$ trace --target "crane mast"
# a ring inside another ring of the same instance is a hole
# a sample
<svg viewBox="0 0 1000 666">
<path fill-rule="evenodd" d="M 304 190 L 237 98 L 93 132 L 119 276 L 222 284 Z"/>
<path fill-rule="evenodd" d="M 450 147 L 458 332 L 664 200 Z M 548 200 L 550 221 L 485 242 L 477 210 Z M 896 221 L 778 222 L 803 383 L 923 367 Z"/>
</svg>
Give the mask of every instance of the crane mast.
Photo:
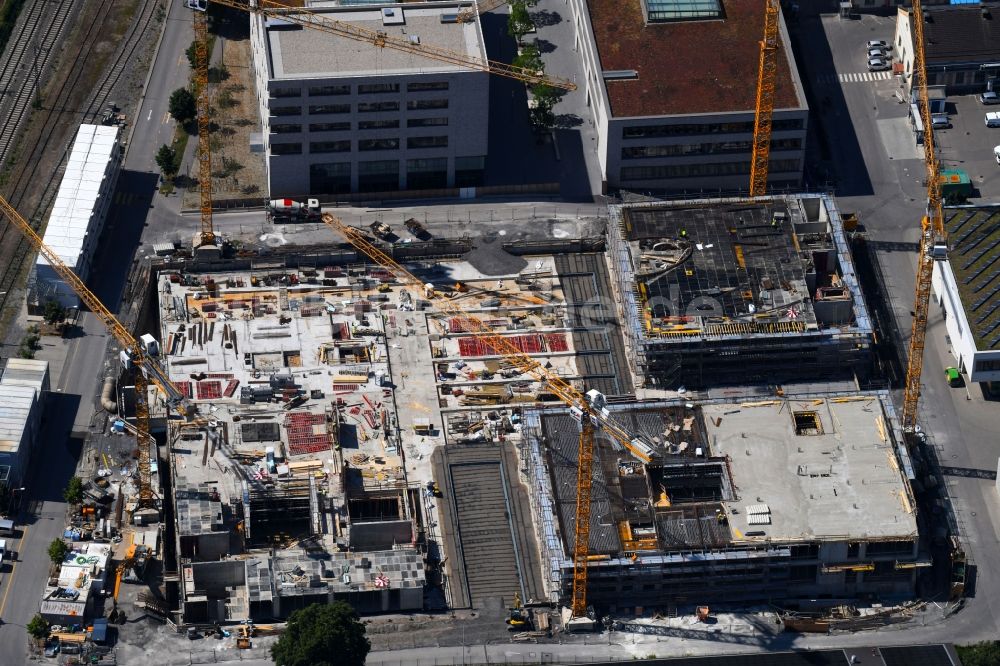
<svg viewBox="0 0 1000 666">
<path fill-rule="evenodd" d="M 763 38 L 760 43 L 759 65 L 750 178 L 750 197 L 763 196 L 766 192 L 769 164 L 769 160 L 778 58 L 778 44 L 780 8 L 777 0 L 765 0 L 765 22 Z"/>
<path fill-rule="evenodd" d="M 578 87 L 572 80 L 548 76 L 529 69 L 497 61 L 475 57 L 461 52 L 390 35 L 386 33 L 330 18 L 323 13 L 273 0 L 210 0 L 214 3 L 249 13 L 255 13 L 280 19 L 285 22 L 320 30 L 329 34 L 371 44 L 378 48 L 386 48 L 428 58 L 467 69 L 486 72 L 531 84 L 543 84 L 554 88 L 571 91 Z M 192 2 L 207 5 L 207 0 L 188 0 L 190 7 Z"/>
<path fill-rule="evenodd" d="M 195 76 L 196 98 L 196 113 L 198 132 L 198 151 L 201 229 L 195 244 L 199 247 L 215 247 L 216 237 L 213 226 L 210 133 L 210 116 L 208 82 L 208 34 L 207 5 L 202 9 L 196 5 L 193 14 L 196 59 Z"/>
<path fill-rule="evenodd" d="M 905 432 L 911 433 L 915 431 L 920 394 L 924 351 L 935 257 L 939 256 L 934 247 L 946 245 L 947 235 L 944 225 L 939 170 L 935 148 L 927 80 L 923 15 L 920 0 L 913 0 L 910 20 L 914 42 L 914 66 L 912 75 L 917 82 L 918 92 L 918 104 L 924 132 L 923 148 L 927 183 L 927 200 L 926 215 L 922 218 L 916 281 L 914 312 L 908 354 L 908 360 L 901 422 Z"/>
<path fill-rule="evenodd" d="M 182 414 L 190 417 L 194 415 L 193 407 L 186 399 L 182 391 L 170 381 L 161 366 L 147 355 L 143 347 L 119 320 L 43 240 L 31 226 L 4 198 L 0 196 L 0 211 L 49 264 L 82 301 L 102 322 L 110 333 L 128 353 L 135 369 L 134 376 L 136 411 L 136 430 L 139 453 L 138 467 L 139 481 L 138 508 L 155 507 L 156 496 L 152 488 L 151 476 L 148 392 L 148 382 L 152 381 L 165 395 L 168 405 Z"/>
</svg>

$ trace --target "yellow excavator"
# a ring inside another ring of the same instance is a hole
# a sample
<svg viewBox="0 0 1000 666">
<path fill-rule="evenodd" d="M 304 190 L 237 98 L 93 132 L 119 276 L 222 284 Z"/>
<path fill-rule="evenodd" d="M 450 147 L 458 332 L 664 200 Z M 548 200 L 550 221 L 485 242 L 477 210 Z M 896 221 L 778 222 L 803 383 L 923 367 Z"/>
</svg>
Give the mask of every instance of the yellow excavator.
<svg viewBox="0 0 1000 666">
<path fill-rule="evenodd" d="M 522 604 L 519 594 L 515 592 L 512 606 L 509 610 L 509 615 L 506 621 L 509 631 L 531 631 L 531 625 L 530 616 Z"/>
</svg>

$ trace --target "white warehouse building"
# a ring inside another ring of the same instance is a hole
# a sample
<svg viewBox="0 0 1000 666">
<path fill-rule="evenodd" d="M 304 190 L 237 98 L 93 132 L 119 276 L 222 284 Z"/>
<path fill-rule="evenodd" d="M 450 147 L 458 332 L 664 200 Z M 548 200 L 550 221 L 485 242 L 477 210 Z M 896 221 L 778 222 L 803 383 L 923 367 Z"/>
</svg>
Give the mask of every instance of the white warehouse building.
<svg viewBox="0 0 1000 666">
<path fill-rule="evenodd" d="M 44 242 L 83 280 L 87 280 L 96 247 L 104 226 L 119 172 L 121 152 L 118 142 L 118 127 L 85 124 L 80 126 L 69 156 L 66 167 L 44 234 Z M 46 302 L 53 299 L 66 308 L 79 307 L 79 298 L 42 256 L 37 256 L 28 307 L 43 307 Z"/>
<path fill-rule="evenodd" d="M 983 206 L 962 206 L 945 208 L 944 216 L 949 248 L 947 259 L 934 262 L 933 287 L 936 301 L 942 310 L 955 364 L 970 383 L 1000 383 L 1000 205 Z"/>
<path fill-rule="evenodd" d="M 341 37 L 257 14 L 251 18 L 251 40 L 256 89 L 262 121 L 262 139 L 270 197 L 295 197 L 481 186 L 483 182 L 488 138 L 489 74 L 418 55 Z M 486 60 L 486 53 L 480 23 L 458 21 L 458 4 L 435 2 L 378 7 L 336 6 L 320 2 L 306 3 L 310 11 L 369 30 Z"/>
<path fill-rule="evenodd" d="M 39 360 L 11 358 L 7 360 L 0 383 L 0 483 L 5 483 L 10 487 L 20 486 L 26 478 L 41 427 L 45 395 L 49 390 L 48 362 Z"/>
</svg>

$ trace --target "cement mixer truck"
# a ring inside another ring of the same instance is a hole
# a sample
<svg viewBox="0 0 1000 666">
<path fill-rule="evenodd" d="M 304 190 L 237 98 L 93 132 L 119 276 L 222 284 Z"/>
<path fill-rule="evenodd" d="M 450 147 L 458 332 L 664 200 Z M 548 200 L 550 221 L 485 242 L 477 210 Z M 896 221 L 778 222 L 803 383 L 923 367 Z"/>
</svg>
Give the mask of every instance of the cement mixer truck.
<svg viewBox="0 0 1000 666">
<path fill-rule="evenodd" d="M 309 199 L 304 203 L 290 199 L 275 199 L 268 202 L 268 218 L 275 223 L 318 222 L 321 214 L 319 199 Z"/>
</svg>

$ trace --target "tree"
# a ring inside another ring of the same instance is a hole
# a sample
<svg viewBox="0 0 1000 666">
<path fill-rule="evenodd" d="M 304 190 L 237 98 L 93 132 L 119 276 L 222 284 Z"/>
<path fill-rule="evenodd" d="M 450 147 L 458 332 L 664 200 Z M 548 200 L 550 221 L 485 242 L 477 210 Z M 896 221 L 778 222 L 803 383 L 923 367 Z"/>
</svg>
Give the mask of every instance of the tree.
<svg viewBox="0 0 1000 666">
<path fill-rule="evenodd" d="M 70 551 L 69 546 L 61 539 L 55 539 L 50 544 L 48 548 L 48 554 L 52 562 L 57 565 L 62 563 L 65 557 Z"/>
<path fill-rule="evenodd" d="M 519 42 L 523 36 L 532 30 L 533 26 L 524 1 L 522 0 L 513 0 L 510 4 L 510 10 L 508 18 L 508 34 Z"/>
<path fill-rule="evenodd" d="M 531 87 L 532 96 L 535 101 L 535 106 L 532 110 L 531 115 L 531 120 L 534 125 L 544 128 L 550 128 L 554 125 L 555 119 L 553 112 L 553 108 L 559 98 L 559 93 L 552 87 L 545 84 L 537 84 Z"/>
<path fill-rule="evenodd" d="M 46 323 L 53 326 L 63 321 L 67 315 L 66 309 L 54 300 L 48 300 L 44 306 L 43 317 Z"/>
<path fill-rule="evenodd" d="M 177 122 L 184 123 L 196 117 L 196 101 L 194 95 L 187 88 L 180 88 L 173 91 L 169 99 L 168 108 L 170 114 Z"/>
<path fill-rule="evenodd" d="M 520 54 L 514 58 L 512 63 L 514 66 L 523 68 L 532 72 L 537 72 L 544 71 L 544 64 L 542 61 L 539 50 L 535 45 L 529 45 L 522 48 Z"/>
<path fill-rule="evenodd" d="M 177 173 L 177 154 L 175 149 L 171 145 L 163 144 L 159 149 L 155 158 L 157 164 L 164 176 L 171 177 Z"/>
<path fill-rule="evenodd" d="M 278 666 L 363 666 L 371 644 L 365 636 L 365 628 L 354 609 L 346 603 L 340 601 L 330 604 L 313 604 L 291 614 L 284 632 L 276 643 L 271 648 L 271 655 Z"/>
<path fill-rule="evenodd" d="M 189 63 L 190 67 L 193 71 L 197 66 L 197 53 L 196 55 L 197 42 L 193 40 L 187 49 L 186 49 L 185 53 Z"/>
<path fill-rule="evenodd" d="M 66 502 L 72 504 L 76 504 L 81 502 L 83 495 L 83 484 L 81 479 L 74 475 L 69 481 L 66 488 L 64 490 L 63 496 Z"/>
<path fill-rule="evenodd" d="M 34 614 L 36 615 L 27 623 L 26 628 L 29 635 L 36 639 L 43 639 L 48 637 L 50 629 L 50 624 L 38 614 Z"/>
<path fill-rule="evenodd" d="M 1000 641 L 985 641 L 979 643 L 963 646 L 957 644 L 956 649 L 961 660 L 965 666 L 994 666 L 1000 662 Z"/>
</svg>

